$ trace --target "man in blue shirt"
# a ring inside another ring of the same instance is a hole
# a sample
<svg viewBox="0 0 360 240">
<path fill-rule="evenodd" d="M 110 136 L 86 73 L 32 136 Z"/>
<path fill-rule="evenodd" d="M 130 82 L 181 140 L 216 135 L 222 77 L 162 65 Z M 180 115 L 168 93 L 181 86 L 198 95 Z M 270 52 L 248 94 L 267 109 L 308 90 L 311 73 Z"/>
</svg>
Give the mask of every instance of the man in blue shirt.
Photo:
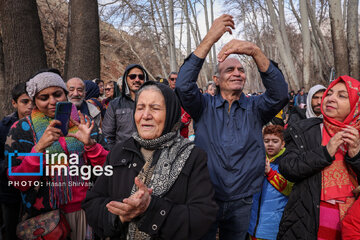
<svg viewBox="0 0 360 240">
<path fill-rule="evenodd" d="M 234 23 L 231 15 L 223 15 L 215 20 L 211 28 L 203 40 L 193 53 L 186 59 L 179 72 L 175 90 L 184 108 L 195 121 L 195 144 L 205 150 L 208 155 L 208 166 L 211 179 L 216 191 L 215 196 L 219 209 L 217 220 L 211 228 L 205 239 L 215 239 L 217 228 L 219 227 L 220 239 L 245 239 L 248 227 L 253 194 L 259 191 L 264 176 L 265 162 L 265 151 L 262 136 L 262 127 L 274 117 L 288 102 L 288 87 L 281 72 L 264 54 L 254 43 L 238 40 L 232 40 L 222 48 L 218 56 L 219 63 L 217 69 L 215 83 L 219 91 L 214 97 L 208 94 L 203 95 L 199 92 L 196 83 L 198 76 L 205 58 L 214 43 L 218 41 L 225 32 L 231 33 Z M 235 58 L 226 58 L 231 54 L 244 54 L 252 57 L 257 65 L 264 85 L 266 89 L 265 93 L 259 96 L 246 97 L 242 91 L 246 80 L 245 70 L 241 63 Z"/>
</svg>

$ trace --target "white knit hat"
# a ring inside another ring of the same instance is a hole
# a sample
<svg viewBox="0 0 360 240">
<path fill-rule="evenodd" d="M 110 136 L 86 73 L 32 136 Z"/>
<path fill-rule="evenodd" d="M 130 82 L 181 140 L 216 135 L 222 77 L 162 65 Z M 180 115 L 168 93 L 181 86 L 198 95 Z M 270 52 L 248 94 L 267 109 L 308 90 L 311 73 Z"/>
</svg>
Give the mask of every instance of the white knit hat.
<svg viewBox="0 0 360 240">
<path fill-rule="evenodd" d="M 33 100 L 34 100 L 34 96 L 39 92 L 46 88 L 51 87 L 59 87 L 64 89 L 65 93 L 67 93 L 67 90 L 66 85 L 64 81 L 61 77 L 61 76 L 55 73 L 51 72 L 43 72 L 36 75 L 27 82 L 26 83 L 26 90 L 28 94 L 29 97 Z"/>
</svg>

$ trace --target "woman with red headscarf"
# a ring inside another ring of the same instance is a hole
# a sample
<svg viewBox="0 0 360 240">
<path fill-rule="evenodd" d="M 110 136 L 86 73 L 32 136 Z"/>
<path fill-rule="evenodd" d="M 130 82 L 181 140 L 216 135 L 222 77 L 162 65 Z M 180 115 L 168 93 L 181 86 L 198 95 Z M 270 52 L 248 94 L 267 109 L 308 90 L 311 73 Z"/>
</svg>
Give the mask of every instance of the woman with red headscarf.
<svg viewBox="0 0 360 240">
<path fill-rule="evenodd" d="M 285 133 L 286 147 L 285 155 L 279 165 L 279 169 L 283 176 L 290 181 L 295 183 L 279 227 L 278 239 L 341 239 L 341 222 L 350 206 L 354 203 L 355 199 L 353 191 L 358 185 L 358 179 L 360 175 L 360 139 L 359 135 L 360 125 L 360 106 L 359 94 L 360 82 L 348 76 L 342 76 L 332 82 L 323 95 L 321 104 L 323 119 L 317 118 L 311 118 L 289 125 Z"/>
</svg>

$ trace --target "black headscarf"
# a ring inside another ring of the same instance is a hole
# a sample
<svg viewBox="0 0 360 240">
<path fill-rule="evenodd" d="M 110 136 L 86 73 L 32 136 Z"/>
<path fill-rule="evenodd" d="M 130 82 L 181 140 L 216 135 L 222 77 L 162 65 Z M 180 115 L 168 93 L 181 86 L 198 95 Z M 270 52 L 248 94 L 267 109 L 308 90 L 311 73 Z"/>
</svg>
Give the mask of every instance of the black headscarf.
<svg viewBox="0 0 360 240">
<path fill-rule="evenodd" d="M 166 134 L 172 131 L 177 130 L 180 128 L 181 118 L 181 106 L 179 101 L 173 90 L 171 89 L 167 86 L 163 84 L 152 81 L 147 81 L 140 87 L 139 91 L 145 87 L 151 85 L 153 85 L 159 89 L 164 97 L 165 101 L 166 111 L 166 117 L 164 129 L 162 133 L 162 135 Z M 137 103 L 138 99 L 138 95 L 136 95 L 135 101 L 135 107 Z M 136 107 L 134 113 L 135 115 Z"/>
<path fill-rule="evenodd" d="M 84 82 L 86 91 L 85 100 L 87 100 L 93 98 L 98 98 L 100 94 L 100 91 L 98 85 L 90 80 L 85 80 Z"/>
</svg>

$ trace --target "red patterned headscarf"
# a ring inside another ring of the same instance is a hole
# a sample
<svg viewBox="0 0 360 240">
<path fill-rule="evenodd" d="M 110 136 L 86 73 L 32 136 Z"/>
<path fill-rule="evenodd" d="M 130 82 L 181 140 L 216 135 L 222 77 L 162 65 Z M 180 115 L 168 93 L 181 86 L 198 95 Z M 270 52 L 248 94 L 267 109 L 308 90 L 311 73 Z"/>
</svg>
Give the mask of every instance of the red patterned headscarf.
<svg viewBox="0 0 360 240">
<path fill-rule="evenodd" d="M 359 81 L 348 76 L 341 76 L 330 84 L 323 96 L 321 104 L 321 110 L 324 120 L 324 125 L 322 135 L 322 145 L 325 146 L 334 135 L 348 125 L 353 127 L 360 131 L 360 83 Z M 344 161 L 344 157 L 347 151 L 347 147 L 343 144 L 339 148 L 335 155 L 335 159 L 331 165 L 325 168 L 322 172 L 322 187 L 321 200 L 326 201 L 332 201 L 334 200 L 342 202 L 340 205 L 340 216 L 344 215 L 347 209 L 353 201 L 353 197 L 352 190 L 354 189 L 354 185 L 352 184 L 351 177 L 356 178 L 351 169 L 347 167 Z M 322 108 L 324 99 L 330 89 L 339 82 L 345 83 L 349 97 L 350 107 L 350 112 L 343 122 L 338 121 L 333 118 L 329 117 L 324 113 Z"/>
</svg>

